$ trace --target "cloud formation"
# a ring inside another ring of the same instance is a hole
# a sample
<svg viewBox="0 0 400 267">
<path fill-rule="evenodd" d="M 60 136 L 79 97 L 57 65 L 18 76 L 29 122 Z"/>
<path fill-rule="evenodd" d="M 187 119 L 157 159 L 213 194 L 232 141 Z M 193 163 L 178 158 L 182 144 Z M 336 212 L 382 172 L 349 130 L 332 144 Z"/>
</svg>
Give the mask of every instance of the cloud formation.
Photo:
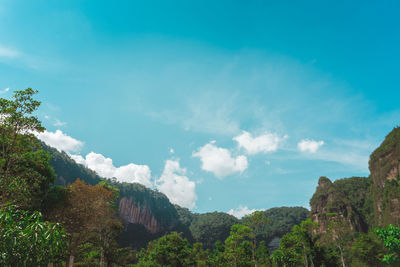
<svg viewBox="0 0 400 267">
<path fill-rule="evenodd" d="M 253 137 L 249 132 L 245 131 L 241 134 L 233 138 L 238 144 L 239 148 L 244 148 L 248 154 L 267 153 L 276 151 L 278 148 L 278 144 L 287 137 L 281 138 L 275 133 L 266 133 L 257 137 Z"/>
<path fill-rule="evenodd" d="M 64 122 L 63 122 L 58 119 L 56 119 L 53 125 L 57 127 L 61 127 L 66 125 L 68 123 Z"/>
<path fill-rule="evenodd" d="M 21 54 L 18 51 L 12 48 L 4 46 L 0 44 L 0 57 L 15 58 L 19 56 Z"/>
<path fill-rule="evenodd" d="M 3 94 L 8 92 L 9 90 L 9 88 L 5 88 L 4 90 L 0 90 L 0 94 Z"/>
<path fill-rule="evenodd" d="M 298 149 L 303 152 L 316 153 L 321 146 L 324 145 L 324 141 L 317 141 L 306 139 L 302 139 L 298 144 Z"/>
<path fill-rule="evenodd" d="M 195 207 L 197 196 L 195 192 L 195 182 L 189 180 L 189 179 L 186 175 L 186 169 L 180 167 L 179 161 L 171 160 L 167 160 L 162 174 L 160 178 L 156 182 L 156 186 L 158 190 L 166 195 L 172 203 L 191 209 Z"/>
<path fill-rule="evenodd" d="M 239 207 L 235 209 L 230 209 L 227 213 L 236 217 L 239 219 L 243 217 L 256 211 L 256 209 L 250 209 L 246 206 L 239 205 Z"/>
<path fill-rule="evenodd" d="M 192 157 L 199 157 L 202 163 L 201 168 L 206 171 L 211 172 L 217 177 L 220 178 L 232 174 L 236 172 L 243 172 L 248 166 L 247 156 L 241 155 L 236 157 L 232 157 L 231 152 L 227 149 L 221 148 L 214 145 L 216 141 L 212 141 L 202 147 L 196 152 L 192 153 Z"/>
<path fill-rule="evenodd" d="M 106 178 L 111 178 L 115 177 L 119 182 L 139 183 L 146 186 L 150 188 L 152 187 L 151 177 L 151 173 L 150 168 L 146 165 L 139 165 L 132 163 L 118 167 L 115 167 L 111 158 L 107 158 L 102 155 L 97 153 L 91 152 L 84 158 L 80 155 L 71 155 L 71 158 L 74 159 L 77 163 L 82 164 L 94 171 L 99 175 Z"/>
<path fill-rule="evenodd" d="M 53 147 L 60 151 L 63 151 L 71 153 L 75 153 L 80 151 L 84 143 L 65 134 L 60 130 L 56 130 L 55 132 L 44 131 L 44 132 L 36 134 L 37 137 L 48 145 Z"/>
</svg>

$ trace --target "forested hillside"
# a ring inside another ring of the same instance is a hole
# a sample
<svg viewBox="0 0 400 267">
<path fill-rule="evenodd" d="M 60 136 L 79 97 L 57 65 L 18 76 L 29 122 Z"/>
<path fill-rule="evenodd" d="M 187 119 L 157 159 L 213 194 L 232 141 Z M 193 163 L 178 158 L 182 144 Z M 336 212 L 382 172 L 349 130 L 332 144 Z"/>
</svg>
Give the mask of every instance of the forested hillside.
<svg viewBox="0 0 400 267">
<path fill-rule="evenodd" d="M 142 185 L 134 183 L 121 183 L 109 180 L 110 184 L 120 190 L 119 209 L 120 216 L 124 219 L 126 226 L 125 230 L 121 235 L 121 242 L 124 246 L 128 245 L 134 248 L 141 248 L 147 245 L 148 242 L 157 238 L 167 233 L 174 231 L 181 232 L 185 238 L 192 242 L 199 242 L 203 244 L 204 248 L 213 249 L 217 241 L 223 242 L 229 235 L 231 226 L 240 223 L 240 220 L 226 213 L 220 212 L 215 212 L 200 214 L 191 212 L 187 209 L 171 203 L 165 195 L 157 191 L 149 189 Z M 53 167 L 57 176 L 56 183 L 64 185 L 74 182 L 77 178 L 89 184 L 94 185 L 104 179 L 100 177 L 94 172 L 82 165 L 78 164 L 65 153 L 41 143 L 42 148 L 51 154 L 51 159 L 50 163 Z M 264 212 L 269 219 L 269 223 L 257 233 L 257 238 L 268 243 L 275 237 L 280 237 L 287 233 L 295 225 L 306 219 L 308 212 L 305 208 L 297 207 L 282 207 L 268 210 Z"/>
<path fill-rule="evenodd" d="M 186 209 L 172 204 L 164 194 L 139 184 L 120 183 L 113 179 L 104 179 L 82 165 L 77 164 L 66 154 L 39 142 L 33 132 L 45 131 L 40 121 L 31 115 L 41 104 L 33 98 L 36 91 L 27 89 L 22 91 L 17 91 L 11 100 L 0 98 L 1 123 L 0 130 L 0 249 L 0 266 L 7 266 L 85 266 L 292 266 L 399 266 L 400 260 L 399 194 L 400 190 L 400 128 L 395 128 L 371 156 L 370 163 L 371 177 L 354 177 L 331 181 L 325 177 L 320 177 L 316 191 L 310 201 L 311 213 L 300 207 L 283 207 L 253 212 L 240 220 L 224 212 L 193 213 Z M 267 242 L 280 237 L 279 247 L 274 251 L 269 250 Z"/>
</svg>

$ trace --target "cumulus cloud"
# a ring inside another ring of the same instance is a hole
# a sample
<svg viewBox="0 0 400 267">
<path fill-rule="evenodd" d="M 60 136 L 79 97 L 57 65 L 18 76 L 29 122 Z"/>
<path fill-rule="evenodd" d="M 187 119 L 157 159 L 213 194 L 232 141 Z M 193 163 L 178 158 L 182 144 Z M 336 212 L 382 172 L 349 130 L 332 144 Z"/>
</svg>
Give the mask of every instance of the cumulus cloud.
<svg viewBox="0 0 400 267">
<path fill-rule="evenodd" d="M 276 151 L 280 142 L 287 137 L 281 138 L 276 134 L 274 133 L 266 133 L 257 137 L 253 137 L 249 132 L 245 131 L 241 134 L 233 138 L 238 144 L 238 146 L 245 149 L 248 154 L 267 153 Z"/>
<path fill-rule="evenodd" d="M 256 211 L 256 209 L 250 209 L 246 206 L 239 205 L 239 207 L 238 208 L 229 210 L 227 213 L 236 217 L 239 219 L 243 217 Z"/>
<path fill-rule="evenodd" d="M 172 203 L 191 209 L 195 207 L 197 196 L 195 192 L 195 182 L 189 180 L 189 179 L 186 175 L 186 169 L 180 167 L 179 161 L 171 160 L 167 160 L 162 174 L 160 178 L 156 182 L 156 186 L 158 190 L 166 195 Z"/>
<path fill-rule="evenodd" d="M 115 167 L 111 158 L 107 158 L 102 155 L 97 153 L 91 152 L 84 158 L 80 155 L 71 155 L 71 158 L 75 160 L 77 163 L 82 164 L 94 171 L 99 175 L 106 178 L 111 178 L 115 177 L 119 182 L 139 183 L 148 187 L 152 187 L 151 178 L 151 173 L 150 168 L 146 165 L 137 165 L 132 163 L 118 167 Z"/>
<path fill-rule="evenodd" d="M 85 158 L 84 158 L 80 155 L 70 155 L 70 156 L 76 163 L 81 164 L 86 166 L 86 163 Z"/>
<path fill-rule="evenodd" d="M 44 132 L 36 134 L 37 137 L 48 145 L 53 147 L 60 151 L 70 152 L 79 152 L 83 145 L 83 142 L 73 138 L 65 134 L 60 130 L 56 130 L 55 132 L 44 131 Z"/>
<path fill-rule="evenodd" d="M 194 157 L 199 157 L 202 163 L 201 168 L 206 171 L 211 172 L 219 178 L 232 174 L 236 172 L 243 172 L 248 166 L 247 156 L 241 155 L 236 157 L 232 157 L 231 152 L 227 149 L 221 148 L 214 145 L 216 141 L 213 141 L 201 147 L 197 152 L 195 152 L 191 155 Z"/>
<path fill-rule="evenodd" d="M 298 144 L 298 149 L 303 152 L 305 152 L 316 153 L 319 148 L 323 145 L 324 145 L 324 141 L 317 141 L 306 139 L 302 139 Z"/>
</svg>

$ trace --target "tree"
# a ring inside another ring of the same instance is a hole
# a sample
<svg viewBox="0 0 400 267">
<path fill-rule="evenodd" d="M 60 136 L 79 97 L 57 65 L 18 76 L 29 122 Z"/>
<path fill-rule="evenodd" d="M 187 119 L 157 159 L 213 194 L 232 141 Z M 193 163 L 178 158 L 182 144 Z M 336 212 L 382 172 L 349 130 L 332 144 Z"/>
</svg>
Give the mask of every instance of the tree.
<svg viewBox="0 0 400 267">
<path fill-rule="evenodd" d="M 303 249 L 300 238 L 297 234 L 292 231 L 284 235 L 280 240 L 279 249 L 275 251 L 272 255 L 273 262 L 279 266 L 297 266 L 303 262 Z"/>
<path fill-rule="evenodd" d="M 60 224 L 56 223 L 44 222 L 41 213 L 36 211 L 32 212 L 26 211 L 19 209 L 14 205 L 9 205 L 0 209 L 0 266 L 45 266 L 50 263 L 59 263 L 62 261 L 66 247 L 66 233 Z"/>
<path fill-rule="evenodd" d="M 304 266 L 309 266 L 314 267 L 313 254 L 314 243 L 315 243 L 311 233 L 313 229 L 316 225 L 310 220 L 312 219 L 307 219 L 300 224 L 300 226 L 295 225 L 292 230 L 293 233 L 296 237 L 299 243 L 302 247 L 302 250 L 304 262 Z"/>
<path fill-rule="evenodd" d="M 328 229 L 326 237 L 331 242 L 333 242 L 339 251 L 339 256 L 342 267 L 346 267 L 344 252 L 345 246 L 347 246 L 353 235 L 353 233 L 350 228 L 348 224 L 345 222 L 343 218 L 336 213 L 330 213 L 326 214 L 329 219 Z"/>
<path fill-rule="evenodd" d="M 198 267 L 202 267 L 209 266 L 209 261 L 208 263 L 209 257 L 209 251 L 203 249 L 203 244 L 197 242 L 193 244 L 193 257 L 196 263 L 196 266 Z"/>
<path fill-rule="evenodd" d="M 253 233 L 251 236 L 252 254 L 252 258 L 255 266 L 259 265 L 258 264 L 257 255 L 257 247 L 258 247 L 256 235 L 257 231 L 263 226 L 268 223 L 268 219 L 263 211 L 256 211 L 251 214 L 247 215 L 243 218 L 244 224 L 252 229 Z"/>
<path fill-rule="evenodd" d="M 352 266 L 384 266 L 384 263 L 380 260 L 383 258 L 384 250 L 383 246 L 372 233 L 366 234 L 360 233 L 355 239 L 351 245 L 350 249 L 351 255 L 349 258 L 352 260 L 351 265 Z"/>
<path fill-rule="evenodd" d="M 269 257 L 269 251 L 265 241 L 264 240 L 258 243 L 256 254 L 257 263 L 261 266 L 270 266 L 271 264 Z"/>
<path fill-rule="evenodd" d="M 173 233 L 165 235 L 156 240 L 152 241 L 148 244 L 147 249 L 142 249 L 138 255 L 138 266 L 158 267 L 165 266 L 172 266 L 176 267 L 189 266 L 195 266 L 195 261 L 193 257 L 193 252 L 192 248 L 190 244 L 187 240 L 182 238 L 178 233 L 174 232 Z"/>
<path fill-rule="evenodd" d="M 215 248 L 212 252 L 209 258 L 209 262 L 211 266 L 226 266 L 227 264 L 226 260 L 224 256 L 225 247 L 224 246 L 220 241 L 217 241 L 215 244 Z"/>
<path fill-rule="evenodd" d="M 397 227 L 393 225 L 389 225 L 385 228 L 375 228 L 374 232 L 383 242 L 385 247 L 392 253 L 385 255 L 384 254 L 383 262 L 390 264 L 393 263 L 400 263 L 400 227 Z"/>
<path fill-rule="evenodd" d="M 252 254 L 253 256 L 253 250 L 251 241 L 254 237 L 253 236 L 254 234 L 251 228 L 245 225 L 232 225 L 229 237 L 225 241 L 225 250 L 224 254 L 230 266 L 250 266 L 254 264 Z"/>
<path fill-rule="evenodd" d="M 43 198 L 55 178 L 54 171 L 49 164 L 50 159 L 50 155 L 41 149 L 34 134 L 45 130 L 41 123 L 36 117 L 31 115 L 40 106 L 40 102 L 33 99 L 33 95 L 38 92 L 29 88 L 22 91 L 15 91 L 11 101 L 0 97 L 0 201 L 0 205 L 11 202 L 17 205 L 21 208 L 39 208 Z"/>
<path fill-rule="evenodd" d="M 115 189 L 111 189 L 108 185 L 100 184 L 94 186 L 88 185 L 78 179 L 74 183 L 69 185 L 64 189 L 58 188 L 60 197 L 58 205 L 53 206 L 48 213 L 49 218 L 55 221 L 62 223 L 70 235 L 68 245 L 68 253 L 67 266 L 72 266 L 79 247 L 90 239 L 94 239 L 100 249 L 101 259 L 102 264 L 105 262 L 104 255 L 108 245 L 122 228 L 122 226 L 116 218 L 116 211 L 112 204 L 117 198 Z"/>
</svg>

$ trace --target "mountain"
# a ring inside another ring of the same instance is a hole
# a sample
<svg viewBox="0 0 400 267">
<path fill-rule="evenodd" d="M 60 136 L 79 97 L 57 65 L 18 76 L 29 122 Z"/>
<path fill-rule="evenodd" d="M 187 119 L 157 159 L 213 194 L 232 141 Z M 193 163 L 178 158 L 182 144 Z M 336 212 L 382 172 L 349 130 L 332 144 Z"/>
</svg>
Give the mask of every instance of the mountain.
<svg viewBox="0 0 400 267">
<path fill-rule="evenodd" d="M 388 134 L 382 143 L 371 155 L 369 162 L 370 175 L 373 185 L 371 189 L 372 193 L 372 197 L 374 204 L 374 225 L 381 226 L 391 224 L 400 225 L 400 188 L 399 184 L 400 172 L 400 128 L 398 127 Z"/>
<path fill-rule="evenodd" d="M 400 175 L 400 128 L 396 127 L 386 137 L 382 143 L 370 156 L 369 165 L 370 177 L 359 177 L 345 178 L 331 182 L 327 177 L 320 177 L 317 189 L 310 201 L 312 220 L 319 225 L 315 232 L 321 234 L 325 234 L 329 223 L 329 216 L 334 213 L 341 221 L 346 223 L 355 232 L 367 232 L 374 227 L 379 226 L 385 226 L 389 224 L 400 225 L 400 186 L 399 181 Z"/>
<path fill-rule="evenodd" d="M 306 220 L 309 215 L 309 211 L 303 207 L 279 207 L 273 208 L 264 211 L 266 218 L 268 218 L 268 222 L 260 229 L 257 232 L 257 238 L 260 240 L 264 240 L 268 243 L 274 239 L 281 237 L 292 229 L 294 225 L 299 225 L 302 221 Z M 241 220 L 246 222 L 246 216 Z"/>
<path fill-rule="evenodd" d="M 125 221 L 125 230 L 121 236 L 120 241 L 121 245 L 128 246 L 138 249 L 146 246 L 148 242 L 173 231 L 179 232 L 191 242 L 202 242 L 205 249 L 213 249 L 216 241 L 224 242 L 229 235 L 231 226 L 242 221 L 233 216 L 222 212 L 212 212 L 200 214 L 191 212 L 187 209 L 171 203 L 165 195 L 157 191 L 136 183 L 120 183 L 113 179 L 107 179 L 110 184 L 120 189 L 119 210 L 119 215 Z M 52 155 L 51 162 L 57 176 L 55 184 L 64 186 L 74 182 L 77 178 L 89 184 L 94 185 L 105 179 L 99 176 L 95 172 L 76 162 L 65 152 L 61 152 L 41 142 L 41 147 Z M 258 237 L 269 242 L 275 237 L 280 237 L 291 229 L 295 225 L 306 219 L 308 212 L 305 208 L 297 207 L 292 208 L 282 207 L 264 211 L 269 219 L 268 225 L 259 233 Z"/>
<path fill-rule="evenodd" d="M 72 183 L 78 178 L 83 181 L 90 185 L 94 185 L 104 179 L 99 176 L 93 171 L 80 164 L 77 164 L 67 153 L 58 151 L 58 150 L 45 144 L 45 143 L 39 141 L 43 150 L 48 151 L 51 155 L 51 159 L 50 164 L 54 169 L 56 173 L 56 179 L 55 184 L 64 186 L 70 183 Z"/>
<path fill-rule="evenodd" d="M 329 223 L 329 214 L 337 214 L 339 218 L 349 226 L 354 232 L 367 232 L 371 221 L 372 207 L 372 200 L 370 196 L 370 190 L 372 183 L 371 178 L 360 177 L 356 177 L 340 179 L 332 183 L 327 177 L 321 177 L 319 180 L 317 189 L 310 201 L 311 211 L 311 217 L 314 222 L 318 223 L 318 227 L 314 233 L 325 234 Z"/>
</svg>

